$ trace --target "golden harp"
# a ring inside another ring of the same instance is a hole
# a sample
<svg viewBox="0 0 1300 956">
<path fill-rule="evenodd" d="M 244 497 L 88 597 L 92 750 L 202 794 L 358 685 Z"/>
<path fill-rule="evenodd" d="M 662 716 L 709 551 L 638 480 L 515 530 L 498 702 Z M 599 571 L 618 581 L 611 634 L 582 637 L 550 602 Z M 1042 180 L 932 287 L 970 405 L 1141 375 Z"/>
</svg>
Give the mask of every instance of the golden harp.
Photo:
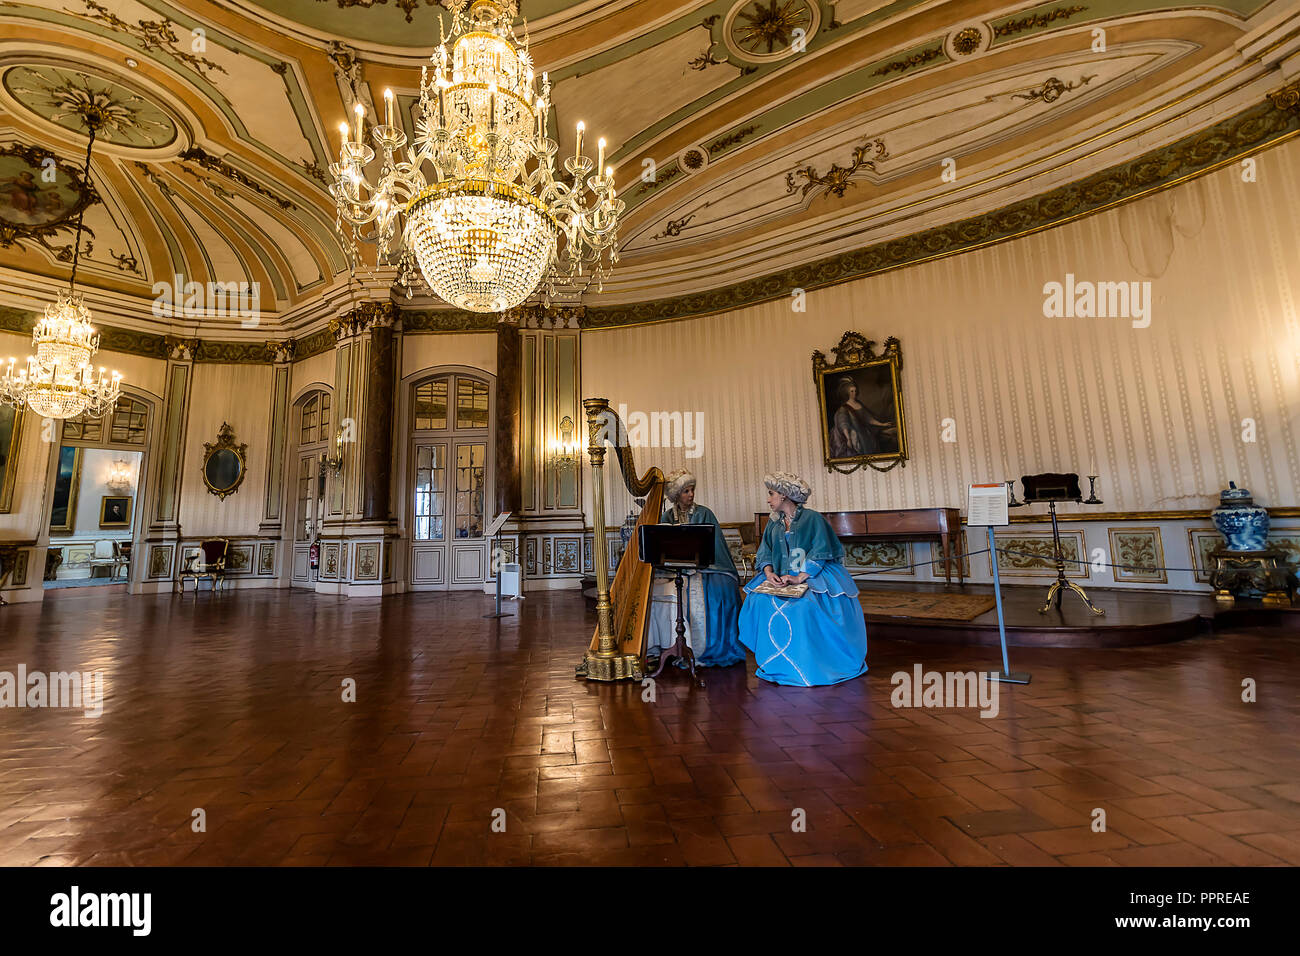
<svg viewBox="0 0 1300 956">
<path fill-rule="evenodd" d="M 636 525 L 657 523 L 663 507 L 664 475 L 658 467 L 652 467 L 638 478 L 631 448 L 626 442 L 627 431 L 605 398 L 583 400 L 589 427 L 589 453 L 593 471 L 594 564 L 597 581 L 597 627 L 583 661 L 577 668 L 577 676 L 592 680 L 640 679 L 649 621 L 649 605 L 653 574 L 652 567 L 638 558 L 636 530 L 618 564 L 612 586 L 609 581 L 604 502 L 603 470 L 606 440 L 611 444 L 626 487 L 634 497 L 645 497 L 645 502 Z"/>
</svg>

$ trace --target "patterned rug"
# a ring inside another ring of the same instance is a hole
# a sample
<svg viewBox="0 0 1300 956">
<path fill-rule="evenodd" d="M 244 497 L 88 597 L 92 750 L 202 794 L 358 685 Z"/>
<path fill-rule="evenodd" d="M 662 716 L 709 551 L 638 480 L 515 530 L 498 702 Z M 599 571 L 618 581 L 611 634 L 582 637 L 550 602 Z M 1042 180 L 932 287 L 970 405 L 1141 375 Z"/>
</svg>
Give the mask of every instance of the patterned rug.
<svg viewBox="0 0 1300 956">
<path fill-rule="evenodd" d="M 970 620 L 996 607 L 995 597 L 989 595 L 976 595 L 941 593 L 893 591 L 862 589 L 858 595 L 866 615 L 956 620 Z"/>
</svg>

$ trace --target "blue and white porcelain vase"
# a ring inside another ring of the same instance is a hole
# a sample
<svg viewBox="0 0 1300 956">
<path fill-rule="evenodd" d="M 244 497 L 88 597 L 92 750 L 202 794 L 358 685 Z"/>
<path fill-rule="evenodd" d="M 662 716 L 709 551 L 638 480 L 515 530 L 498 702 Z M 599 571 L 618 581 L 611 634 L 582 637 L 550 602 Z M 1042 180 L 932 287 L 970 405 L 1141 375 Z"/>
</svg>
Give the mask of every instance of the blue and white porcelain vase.
<svg viewBox="0 0 1300 956">
<path fill-rule="evenodd" d="M 1254 504 L 1250 490 L 1236 487 L 1235 482 L 1229 482 L 1229 488 L 1222 491 L 1220 496 L 1221 504 L 1211 512 L 1211 518 L 1216 528 L 1226 539 L 1228 551 L 1257 551 L 1266 549 L 1269 529 L 1269 516 L 1266 508 Z"/>
</svg>

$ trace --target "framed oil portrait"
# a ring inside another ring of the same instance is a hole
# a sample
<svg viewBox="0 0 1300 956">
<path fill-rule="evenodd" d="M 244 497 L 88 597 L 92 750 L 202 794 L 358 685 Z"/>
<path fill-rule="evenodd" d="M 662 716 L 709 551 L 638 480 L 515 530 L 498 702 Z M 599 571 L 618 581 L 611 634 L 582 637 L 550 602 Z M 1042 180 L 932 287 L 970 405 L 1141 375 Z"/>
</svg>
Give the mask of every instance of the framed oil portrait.
<svg viewBox="0 0 1300 956">
<path fill-rule="evenodd" d="M 18 466 L 18 452 L 22 434 L 23 414 L 22 409 L 0 404 L 0 513 L 7 513 L 11 511 Z"/>
<path fill-rule="evenodd" d="M 130 527 L 132 503 L 132 496 L 122 496 L 106 495 L 102 497 L 99 524 L 100 529 L 121 529 Z"/>
<path fill-rule="evenodd" d="M 55 479 L 50 521 L 50 534 L 70 534 L 74 532 L 79 490 L 82 448 L 75 446 L 62 446 L 59 451 L 59 455 Z"/>
<path fill-rule="evenodd" d="M 820 428 L 827 470 L 849 473 L 865 467 L 884 472 L 907 462 L 908 453 L 901 383 L 901 350 L 898 338 L 888 337 L 881 353 L 875 351 L 876 343 L 855 332 L 847 331 L 833 350 L 836 359 L 832 362 L 820 351 L 813 352 L 813 373 L 820 410 Z"/>
</svg>

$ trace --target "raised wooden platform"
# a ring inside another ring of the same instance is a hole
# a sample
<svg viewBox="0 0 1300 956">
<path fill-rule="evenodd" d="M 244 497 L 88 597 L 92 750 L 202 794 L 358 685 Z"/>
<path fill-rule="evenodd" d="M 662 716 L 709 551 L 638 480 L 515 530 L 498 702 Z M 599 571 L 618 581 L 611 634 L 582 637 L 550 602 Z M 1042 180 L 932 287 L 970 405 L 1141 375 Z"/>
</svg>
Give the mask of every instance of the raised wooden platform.
<svg viewBox="0 0 1300 956">
<path fill-rule="evenodd" d="M 1300 632 L 1300 608 L 1279 609 L 1263 607 L 1258 601 L 1239 600 L 1235 608 L 1221 609 L 1210 595 L 1116 589 L 1086 588 L 1094 603 L 1105 611 L 1103 617 L 1092 614 L 1073 593 L 1066 595 L 1062 609 L 1038 614 L 1049 588 L 1047 584 L 1002 586 L 1008 645 L 1019 646 L 1097 648 L 1153 645 L 1177 641 L 1230 627 L 1276 626 L 1280 631 Z M 972 645 L 997 645 L 1000 641 L 995 608 L 969 621 L 903 617 L 866 613 L 869 638 L 941 644 Z M 882 580 L 870 582 L 859 581 L 859 589 L 993 595 L 992 585 L 976 584 L 946 587 L 941 583 L 915 583 Z M 595 607 L 595 587 L 583 591 L 589 605 Z"/>
<path fill-rule="evenodd" d="M 1115 647 L 1151 645 L 1181 640 L 1228 626 L 1275 626 L 1284 631 L 1300 631 L 1300 608 L 1279 609 L 1265 608 L 1257 602 L 1239 601 L 1234 609 L 1221 609 L 1210 595 L 1093 588 L 1086 589 L 1093 602 L 1106 613 L 1095 616 L 1074 594 L 1067 594 L 1062 608 L 1038 613 L 1047 593 L 1047 584 L 1037 585 L 1004 585 L 1002 589 L 1008 644 L 1015 646 L 1068 647 Z M 1000 641 L 996 609 L 968 621 L 923 619 L 867 614 L 869 637 L 930 643 L 996 645 Z M 877 583 L 858 582 L 861 590 L 945 592 L 944 584 L 902 584 L 892 581 Z M 954 593 L 993 595 L 992 585 L 969 584 L 948 589 Z"/>
</svg>

